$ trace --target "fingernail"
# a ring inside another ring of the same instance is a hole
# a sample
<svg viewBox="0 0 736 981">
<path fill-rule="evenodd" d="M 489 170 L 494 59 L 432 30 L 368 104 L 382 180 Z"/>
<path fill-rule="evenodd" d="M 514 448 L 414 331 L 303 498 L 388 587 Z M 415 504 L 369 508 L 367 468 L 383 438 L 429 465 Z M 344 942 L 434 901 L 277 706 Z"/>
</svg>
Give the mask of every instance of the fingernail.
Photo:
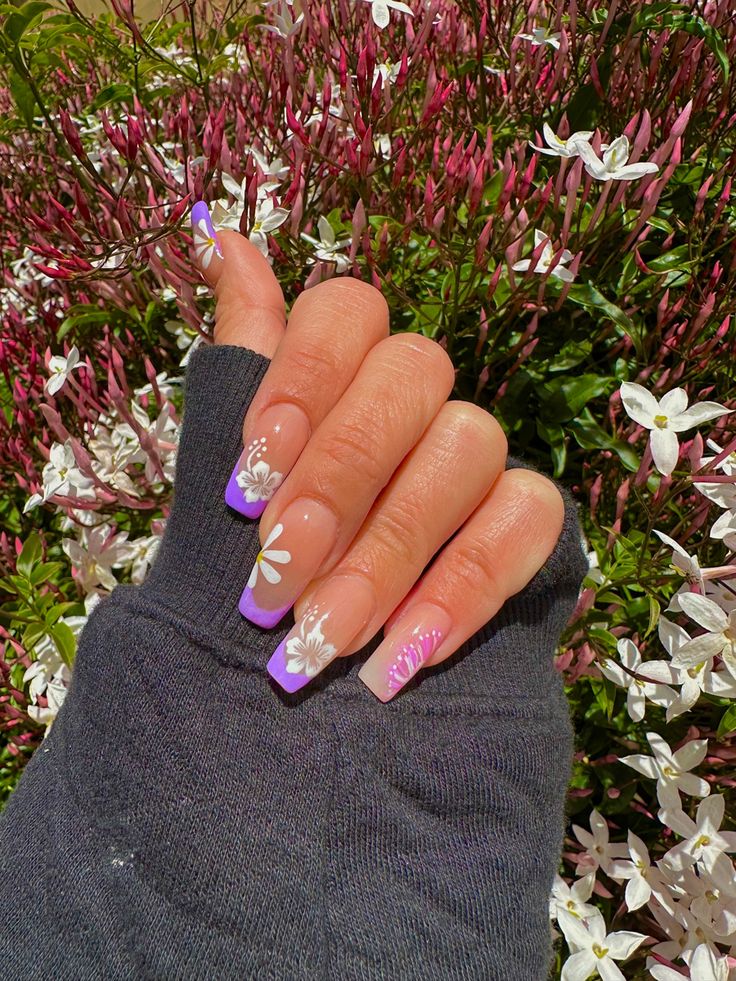
<svg viewBox="0 0 736 981">
<path fill-rule="evenodd" d="M 328 580 L 315 594 L 309 608 L 275 650 L 267 665 L 268 672 L 287 692 L 294 692 L 305 686 L 348 646 L 368 622 L 375 608 L 376 598 L 373 585 L 364 577 L 355 575 L 340 575 Z"/>
<path fill-rule="evenodd" d="M 194 204 L 191 213 L 195 255 L 199 266 L 204 270 L 208 269 L 215 254 L 222 259 L 223 255 L 217 235 L 213 225 L 207 204 L 203 201 L 199 201 Z"/>
<path fill-rule="evenodd" d="M 263 513 L 268 501 L 295 463 L 307 442 L 310 434 L 310 424 L 305 412 L 296 405 L 284 403 L 267 408 L 255 422 L 252 437 L 248 441 L 233 471 L 226 489 L 225 498 L 227 504 L 249 518 L 257 518 Z"/>
<path fill-rule="evenodd" d="M 315 574 L 335 543 L 338 531 L 337 518 L 327 506 L 311 498 L 298 498 L 285 509 L 278 524 L 273 527 L 258 555 L 239 603 L 239 609 L 243 616 L 259 626 L 272 627 L 280 621 Z"/>
<path fill-rule="evenodd" d="M 386 637 L 358 672 L 358 677 L 383 703 L 393 698 L 427 662 L 435 653 L 449 634 L 452 626 L 449 616 L 443 609 L 429 602 L 417 605 Z"/>
</svg>

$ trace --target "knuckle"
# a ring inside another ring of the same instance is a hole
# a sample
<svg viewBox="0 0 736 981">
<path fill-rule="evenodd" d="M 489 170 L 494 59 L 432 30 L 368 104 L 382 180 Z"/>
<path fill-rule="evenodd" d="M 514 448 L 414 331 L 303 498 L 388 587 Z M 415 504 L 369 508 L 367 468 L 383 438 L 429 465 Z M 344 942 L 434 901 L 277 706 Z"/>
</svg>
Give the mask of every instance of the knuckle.
<svg viewBox="0 0 736 981">
<path fill-rule="evenodd" d="M 377 556 L 377 569 L 386 568 L 385 562 L 397 563 L 402 567 L 415 567 L 419 561 L 423 565 L 427 550 L 427 536 L 425 526 L 427 508 L 407 502 L 402 502 L 400 507 L 382 508 L 378 513 L 371 527 L 371 549 Z"/>
<path fill-rule="evenodd" d="M 499 603 L 506 599 L 506 591 L 501 580 L 498 569 L 493 560 L 493 550 L 480 538 L 457 541 L 453 550 L 452 561 L 450 565 L 450 576 L 456 580 L 456 585 L 463 591 L 458 594 L 463 596 L 467 593 L 495 597 Z"/>
<path fill-rule="evenodd" d="M 426 373 L 442 380 L 449 390 L 454 386 L 455 369 L 450 357 L 440 344 L 424 335 L 410 332 L 391 335 L 377 346 L 378 356 L 385 358 L 392 364 L 396 364 L 402 373 L 412 369 Z"/>
<path fill-rule="evenodd" d="M 543 474 L 520 468 L 516 468 L 508 473 L 513 476 L 513 482 L 530 511 L 537 514 L 541 511 L 558 515 L 561 519 L 564 512 L 564 500 L 558 488 L 552 480 Z"/>
<path fill-rule="evenodd" d="M 303 297 L 308 298 L 319 307 L 331 314 L 344 318 L 347 313 L 352 321 L 367 320 L 373 325 L 377 325 L 387 336 L 389 328 L 389 310 L 387 302 L 380 290 L 370 284 L 352 277 L 325 280 L 301 294 L 294 305 Z"/>
<path fill-rule="evenodd" d="M 473 403 L 458 400 L 445 403 L 441 411 L 444 424 L 457 433 L 483 448 L 490 450 L 495 458 L 508 455 L 508 440 L 502 427 L 495 417 L 485 410 Z"/>
<path fill-rule="evenodd" d="M 381 459 L 381 450 L 375 433 L 362 424 L 343 420 L 340 425 L 324 437 L 324 441 L 320 447 L 320 459 L 324 459 L 327 463 L 325 470 L 333 472 L 337 470 L 341 475 L 350 474 L 353 480 L 357 479 L 372 486 L 381 486 L 385 475 Z"/>
<path fill-rule="evenodd" d="M 306 344 L 301 345 L 292 352 L 291 359 L 293 369 L 292 378 L 299 381 L 301 387 L 309 386 L 316 381 L 322 385 L 339 370 L 339 361 L 335 349 L 327 345 Z"/>
</svg>

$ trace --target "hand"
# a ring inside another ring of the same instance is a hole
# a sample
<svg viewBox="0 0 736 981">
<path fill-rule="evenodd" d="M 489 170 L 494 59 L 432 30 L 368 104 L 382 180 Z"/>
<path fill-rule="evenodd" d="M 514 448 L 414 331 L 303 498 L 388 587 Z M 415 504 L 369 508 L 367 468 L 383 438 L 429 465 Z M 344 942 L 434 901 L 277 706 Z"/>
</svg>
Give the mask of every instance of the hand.
<svg viewBox="0 0 736 981">
<path fill-rule="evenodd" d="M 508 442 L 495 418 L 474 404 L 448 400 L 455 382 L 452 362 L 439 344 L 415 332 L 389 335 L 388 308 L 379 290 L 353 278 L 332 279 L 303 292 L 294 303 L 287 324 L 284 297 L 267 261 L 247 239 L 232 231 L 214 232 L 204 203 L 193 209 L 194 245 L 199 268 L 216 293 L 215 343 L 245 346 L 273 359 L 244 419 L 242 452 L 226 490 L 226 503 L 248 517 L 260 518 L 261 551 L 250 574 L 245 570 L 240 612 L 255 624 L 271 628 L 294 606 L 295 625 L 272 655 L 267 670 L 290 693 L 304 686 L 335 657 L 355 653 L 384 626 L 384 640 L 362 667 L 358 676 L 382 702 L 390 699 L 420 668 L 442 662 L 492 618 L 508 598 L 524 588 L 549 557 L 562 530 L 565 504 L 554 482 L 533 471 L 505 468 Z"/>
</svg>

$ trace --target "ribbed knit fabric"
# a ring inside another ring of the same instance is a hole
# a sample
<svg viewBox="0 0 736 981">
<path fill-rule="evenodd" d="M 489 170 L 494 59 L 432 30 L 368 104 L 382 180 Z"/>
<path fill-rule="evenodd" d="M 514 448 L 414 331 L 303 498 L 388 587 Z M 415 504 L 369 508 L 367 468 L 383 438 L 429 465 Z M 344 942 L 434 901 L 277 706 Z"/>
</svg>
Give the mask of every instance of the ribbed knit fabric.
<svg viewBox="0 0 736 981">
<path fill-rule="evenodd" d="M 67 699 L 0 818 L 0 963 L 8 980 L 158 979 L 190 981 L 401 979 L 532 981 L 546 978 L 551 950 L 547 901 L 562 842 L 564 796 L 570 770 L 572 737 L 567 704 L 551 658 L 587 570 L 575 504 L 566 489 L 564 530 L 547 564 L 464 649 L 436 668 L 425 669 L 392 702 L 381 704 L 356 676 L 368 651 L 335 661 L 299 693 L 287 696 L 267 673 L 265 663 L 294 620 L 266 632 L 242 619 L 236 604 L 258 549 L 257 524 L 228 511 L 222 495 L 240 448 L 243 414 L 269 362 L 245 349 L 209 346 L 195 353 L 188 368 L 185 419 L 176 476 L 175 504 L 159 557 L 143 587 L 121 586 L 93 612 L 83 633 Z M 507 467 L 528 466 L 511 457 Z"/>
</svg>

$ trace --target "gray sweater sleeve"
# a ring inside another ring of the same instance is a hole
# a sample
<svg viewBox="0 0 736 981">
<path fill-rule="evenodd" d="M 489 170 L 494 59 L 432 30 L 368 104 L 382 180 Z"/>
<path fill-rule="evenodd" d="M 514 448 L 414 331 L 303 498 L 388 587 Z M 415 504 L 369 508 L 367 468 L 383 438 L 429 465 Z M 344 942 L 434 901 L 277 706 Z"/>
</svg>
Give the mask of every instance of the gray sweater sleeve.
<svg viewBox="0 0 736 981">
<path fill-rule="evenodd" d="M 199 349 L 188 368 L 185 416 L 175 484 L 175 502 L 158 559 L 143 587 L 120 586 L 93 612 L 83 632 L 67 700 L 0 817 L 0 948 L 5 976 L 13 980 L 234 979 L 470 979 L 545 979 L 551 952 L 547 897 L 560 856 L 573 739 L 566 702 L 551 660 L 561 631 L 571 615 L 586 568 L 575 503 L 565 489 L 565 528 L 548 562 L 484 629 L 445 663 L 422 671 L 394 701 L 382 705 L 355 676 L 368 651 L 334 661 L 302 691 L 289 696 L 266 674 L 265 663 L 294 620 L 265 632 L 241 618 L 236 605 L 258 548 L 257 525 L 228 510 L 222 495 L 240 448 L 242 418 L 269 362 L 245 349 L 224 346 Z M 528 466 L 510 456 L 506 467 Z"/>
</svg>

